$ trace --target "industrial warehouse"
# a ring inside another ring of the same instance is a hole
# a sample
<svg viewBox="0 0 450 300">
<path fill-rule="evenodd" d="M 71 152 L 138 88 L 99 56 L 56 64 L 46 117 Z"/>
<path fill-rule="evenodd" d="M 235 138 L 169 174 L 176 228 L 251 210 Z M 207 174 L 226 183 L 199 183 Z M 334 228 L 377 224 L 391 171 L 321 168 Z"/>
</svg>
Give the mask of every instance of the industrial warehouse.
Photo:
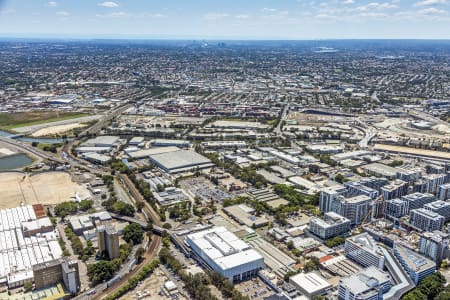
<svg viewBox="0 0 450 300">
<path fill-rule="evenodd" d="M 210 160 L 194 151 L 190 150 L 180 150 L 171 152 L 150 155 L 150 160 L 159 167 L 165 171 L 171 174 L 179 173 L 193 170 L 198 169 L 203 169 L 213 167 L 214 165 Z"/>
<path fill-rule="evenodd" d="M 233 282 L 237 282 L 243 280 L 256 276 L 258 272 L 264 268 L 264 259 L 260 254 L 239 238 L 224 227 L 216 227 L 191 234 L 186 237 L 186 242 L 191 248 L 195 256 L 204 261 L 208 266 Z"/>
<path fill-rule="evenodd" d="M 7 285 L 10 289 L 22 286 L 26 282 L 33 282 L 34 277 L 33 272 L 33 266 L 58 259 L 62 257 L 62 251 L 58 242 L 58 238 L 48 217 L 41 213 L 43 210 L 41 205 L 28 205 L 15 208 L 0 210 L 0 285 Z"/>
</svg>

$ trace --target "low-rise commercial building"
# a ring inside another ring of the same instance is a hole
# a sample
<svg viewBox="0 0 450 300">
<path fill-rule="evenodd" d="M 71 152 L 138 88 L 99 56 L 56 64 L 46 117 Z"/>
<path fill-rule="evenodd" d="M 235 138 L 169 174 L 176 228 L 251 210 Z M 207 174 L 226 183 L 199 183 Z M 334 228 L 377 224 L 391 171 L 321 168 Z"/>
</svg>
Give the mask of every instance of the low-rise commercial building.
<svg viewBox="0 0 450 300">
<path fill-rule="evenodd" d="M 314 272 L 308 273 L 300 273 L 289 278 L 289 282 L 294 286 L 304 295 L 310 299 L 314 296 L 319 295 L 325 294 L 332 286 L 328 281 L 318 274 Z"/>
<path fill-rule="evenodd" d="M 392 283 L 391 276 L 387 273 L 378 268 L 372 266 L 340 280 L 338 291 L 338 299 L 343 300 L 379 300 L 383 299 L 383 295 L 391 289 Z"/>
</svg>

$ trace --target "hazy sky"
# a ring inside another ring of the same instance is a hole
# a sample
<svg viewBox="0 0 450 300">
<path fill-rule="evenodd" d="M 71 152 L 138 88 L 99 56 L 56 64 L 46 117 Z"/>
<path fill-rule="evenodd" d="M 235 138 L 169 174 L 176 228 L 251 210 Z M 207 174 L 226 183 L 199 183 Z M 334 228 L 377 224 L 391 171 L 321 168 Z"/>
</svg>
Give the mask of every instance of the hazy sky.
<svg viewBox="0 0 450 300">
<path fill-rule="evenodd" d="M 52 1 L 30 0 L 0 0 L 0 36 L 35 37 L 97 37 L 120 38 L 159 38 L 276 39 L 369 38 L 437 38 L 450 39 L 450 0 L 292 0 L 127 0 L 107 1 L 85 0 L 58 0 Z"/>
</svg>

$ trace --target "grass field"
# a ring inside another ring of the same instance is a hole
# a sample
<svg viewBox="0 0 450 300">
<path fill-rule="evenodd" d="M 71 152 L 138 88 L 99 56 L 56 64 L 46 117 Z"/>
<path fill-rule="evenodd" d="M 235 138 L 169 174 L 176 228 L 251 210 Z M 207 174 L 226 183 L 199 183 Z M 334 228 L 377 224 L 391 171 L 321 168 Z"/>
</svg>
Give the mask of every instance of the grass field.
<svg viewBox="0 0 450 300">
<path fill-rule="evenodd" d="M 29 126 L 58 121 L 67 120 L 87 116 L 88 114 L 69 112 L 40 111 L 33 112 L 7 113 L 0 113 L 0 129 L 7 130 L 12 130 L 19 127 Z"/>
</svg>

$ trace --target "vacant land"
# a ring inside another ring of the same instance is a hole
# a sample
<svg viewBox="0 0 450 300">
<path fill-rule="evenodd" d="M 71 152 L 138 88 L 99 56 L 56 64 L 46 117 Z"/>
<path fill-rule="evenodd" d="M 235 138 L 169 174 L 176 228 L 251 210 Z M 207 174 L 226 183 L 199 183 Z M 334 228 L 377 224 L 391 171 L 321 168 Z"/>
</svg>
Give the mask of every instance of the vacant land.
<svg viewBox="0 0 450 300">
<path fill-rule="evenodd" d="M 143 281 L 133 290 L 129 292 L 120 298 L 118 299 L 123 300 L 149 299 L 156 300 L 165 300 L 172 299 L 159 294 L 161 288 L 168 279 L 162 270 L 158 267 L 152 275 Z M 185 296 L 179 295 L 179 300 L 183 300 L 187 298 L 183 297 Z"/>
<path fill-rule="evenodd" d="M 35 125 L 37 124 L 48 123 L 57 121 L 66 120 L 87 116 L 87 114 L 70 112 L 41 111 L 34 111 L 30 112 L 10 113 L 0 113 L 0 128 L 6 130 L 12 130 L 15 128 Z"/>
<path fill-rule="evenodd" d="M 45 205 L 56 204 L 61 202 L 73 200 L 76 192 L 82 198 L 90 196 L 89 191 L 84 187 L 72 181 L 70 174 L 63 172 L 52 172 L 42 173 L 32 176 L 25 175 L 18 172 L 6 172 L 0 174 L 0 193 L 2 196 L 0 203 L 0 209 L 16 207 L 22 204 L 41 204 Z"/>
<path fill-rule="evenodd" d="M 31 134 L 31 136 L 36 137 L 55 136 L 53 135 L 63 134 L 73 129 L 86 127 L 86 124 L 78 123 L 73 123 L 69 124 L 63 125 L 58 125 L 40 129 Z"/>
</svg>

